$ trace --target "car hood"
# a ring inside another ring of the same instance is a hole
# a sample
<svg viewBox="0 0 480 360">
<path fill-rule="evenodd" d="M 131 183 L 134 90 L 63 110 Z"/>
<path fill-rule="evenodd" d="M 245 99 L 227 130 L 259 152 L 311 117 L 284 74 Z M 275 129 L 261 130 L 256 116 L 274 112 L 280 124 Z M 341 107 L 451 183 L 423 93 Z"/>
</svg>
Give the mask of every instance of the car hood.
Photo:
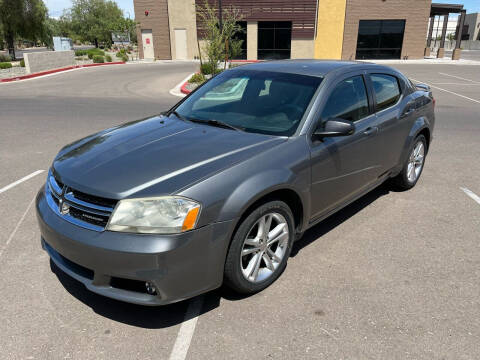
<svg viewBox="0 0 480 360">
<path fill-rule="evenodd" d="M 93 135 L 66 146 L 59 153 L 53 163 L 53 170 L 60 181 L 77 190 L 97 196 L 118 199 L 129 197 L 156 196 L 174 193 L 208 176 L 254 156 L 260 152 L 284 142 L 285 138 L 241 132 L 192 123 L 162 116 L 158 116 L 129 123 Z"/>
</svg>

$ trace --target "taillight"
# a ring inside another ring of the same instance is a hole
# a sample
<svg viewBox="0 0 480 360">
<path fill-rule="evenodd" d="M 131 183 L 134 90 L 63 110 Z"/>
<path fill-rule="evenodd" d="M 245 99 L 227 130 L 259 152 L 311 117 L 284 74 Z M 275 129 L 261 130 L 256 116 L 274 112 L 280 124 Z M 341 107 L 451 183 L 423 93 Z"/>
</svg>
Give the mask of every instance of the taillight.
<svg viewBox="0 0 480 360">
<path fill-rule="evenodd" d="M 432 98 L 433 106 L 434 109 L 436 104 L 436 99 L 434 98 Z"/>
</svg>

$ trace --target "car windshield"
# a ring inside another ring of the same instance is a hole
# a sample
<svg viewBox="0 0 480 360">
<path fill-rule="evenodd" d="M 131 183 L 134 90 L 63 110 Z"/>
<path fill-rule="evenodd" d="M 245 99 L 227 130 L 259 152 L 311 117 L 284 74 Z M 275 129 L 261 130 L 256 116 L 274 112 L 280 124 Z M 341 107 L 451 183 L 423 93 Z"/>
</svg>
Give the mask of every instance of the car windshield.
<svg viewBox="0 0 480 360">
<path fill-rule="evenodd" d="M 294 134 L 315 92 L 322 80 L 320 77 L 273 72 L 235 69 L 218 75 L 209 81 L 194 93 L 175 109 L 178 116 L 186 120 L 203 121 L 217 121 L 248 132 L 280 136 L 290 136 Z"/>
</svg>

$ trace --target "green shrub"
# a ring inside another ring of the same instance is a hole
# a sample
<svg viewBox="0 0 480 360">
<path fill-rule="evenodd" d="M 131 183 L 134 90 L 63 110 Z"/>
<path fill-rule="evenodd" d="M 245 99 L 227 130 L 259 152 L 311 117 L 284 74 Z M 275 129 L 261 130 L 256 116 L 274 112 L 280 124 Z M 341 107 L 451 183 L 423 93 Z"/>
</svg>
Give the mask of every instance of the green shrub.
<svg viewBox="0 0 480 360">
<path fill-rule="evenodd" d="M 9 62 L 0 62 L 0 69 L 7 69 L 12 68 L 12 64 Z"/>
<path fill-rule="evenodd" d="M 0 54 L 0 62 L 10 62 L 12 60 L 10 56 L 11 55 L 8 55 Z"/>
<path fill-rule="evenodd" d="M 206 81 L 205 75 L 201 73 L 197 73 L 193 75 L 189 80 L 190 83 L 202 83 Z"/>
<path fill-rule="evenodd" d="M 106 55 L 105 58 L 106 62 L 112 62 L 112 57 L 110 55 Z"/>
<path fill-rule="evenodd" d="M 87 50 L 87 54 L 89 58 L 89 59 L 93 59 L 93 58 L 95 55 L 102 56 L 102 57 L 105 56 L 105 52 L 103 50 L 96 48 L 92 49 Z"/>
<path fill-rule="evenodd" d="M 127 52 L 126 51 L 123 47 L 122 49 L 121 49 L 116 53 L 116 57 L 121 58 L 125 56 Z"/>
<path fill-rule="evenodd" d="M 213 66 L 209 63 L 203 63 L 200 68 L 200 72 L 205 75 L 209 75 L 213 73 Z"/>
<path fill-rule="evenodd" d="M 25 62 L 23 58 L 20 62 L 20 66 L 23 67 L 25 67 Z"/>
<path fill-rule="evenodd" d="M 129 58 L 128 55 L 124 54 L 121 59 L 121 61 L 126 62 L 130 59 Z"/>
<path fill-rule="evenodd" d="M 87 55 L 87 50 L 76 50 L 75 52 L 75 56 L 77 56 L 78 57 Z"/>
<path fill-rule="evenodd" d="M 101 55 L 94 55 L 93 58 L 93 63 L 104 63 L 105 61 L 104 57 Z"/>
</svg>

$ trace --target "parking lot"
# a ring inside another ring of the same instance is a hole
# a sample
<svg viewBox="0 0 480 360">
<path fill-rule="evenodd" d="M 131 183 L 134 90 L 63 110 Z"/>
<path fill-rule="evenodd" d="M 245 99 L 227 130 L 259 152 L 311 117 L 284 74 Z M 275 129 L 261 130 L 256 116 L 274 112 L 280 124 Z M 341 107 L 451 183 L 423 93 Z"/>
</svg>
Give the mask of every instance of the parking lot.
<svg viewBox="0 0 480 360">
<path fill-rule="evenodd" d="M 50 77 L 0 85 L 0 266 L 0 359 L 346 359 L 480 359 L 480 201 L 475 195 L 480 195 L 480 65 L 393 65 L 414 80 L 431 84 L 436 100 L 436 125 L 422 178 L 412 191 L 394 192 L 383 185 L 313 228 L 295 245 L 286 270 L 279 280 L 266 290 L 251 297 L 239 297 L 223 288 L 190 300 L 158 308 L 136 306 L 97 296 L 50 264 L 48 257 L 41 248 L 33 202 L 54 156 L 63 145 L 99 130 L 166 110 L 179 99 L 169 94 L 169 90 L 196 69 L 197 63 L 164 63 L 123 65 L 77 70 Z M 16 182 L 31 174 L 28 180 Z"/>
</svg>

